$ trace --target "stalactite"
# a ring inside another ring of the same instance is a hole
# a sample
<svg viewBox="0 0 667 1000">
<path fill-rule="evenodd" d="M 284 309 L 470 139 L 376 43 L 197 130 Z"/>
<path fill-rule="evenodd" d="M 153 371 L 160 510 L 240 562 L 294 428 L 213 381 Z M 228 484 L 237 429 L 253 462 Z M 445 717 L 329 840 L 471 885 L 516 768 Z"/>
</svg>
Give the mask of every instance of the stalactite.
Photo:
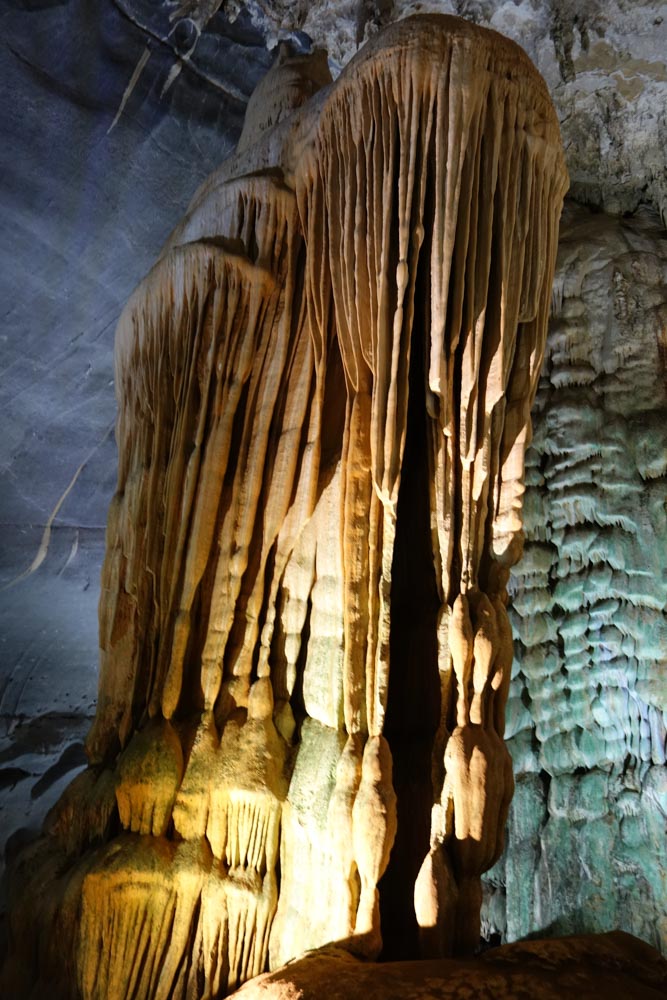
<svg viewBox="0 0 667 1000">
<path fill-rule="evenodd" d="M 511 763 L 502 739 L 512 654 L 504 583 L 520 551 L 523 459 L 545 334 L 559 213 L 566 182 L 556 120 L 543 83 L 517 46 L 455 18 L 418 17 L 394 26 L 360 52 L 336 82 L 306 101 L 327 74 L 301 59 L 306 84 L 292 87 L 295 66 L 282 55 L 263 88 L 280 123 L 264 122 L 256 101 L 239 152 L 208 181 L 121 317 L 117 335 L 119 481 L 109 518 L 100 618 L 102 661 L 98 714 L 87 745 L 93 766 L 113 769 L 121 832 L 87 856 L 86 838 L 70 838 L 56 822 L 51 835 L 83 850 L 73 867 L 84 866 L 81 925 L 74 947 L 82 997 L 175 997 L 230 988 L 313 945 L 349 938 L 370 957 L 380 952 L 382 876 L 411 849 L 410 870 L 418 873 L 414 908 L 425 953 L 474 950 L 479 936 L 480 875 L 498 856 L 512 785 Z M 426 738 L 433 770 L 418 796 L 425 844 L 393 850 L 398 821 L 392 742 L 402 737 L 386 724 L 393 671 L 407 671 L 421 691 L 441 691 Z M 397 537 L 405 547 L 412 515 L 419 517 L 434 604 L 425 617 L 433 663 L 390 661 L 392 629 L 402 627 L 391 596 L 410 591 L 410 580 L 391 590 Z M 425 477 L 398 503 L 407 438 Z M 105 824 L 80 820 L 91 836 Z"/>
<path fill-rule="evenodd" d="M 344 689 L 346 731 L 382 732 L 388 690 L 391 571 L 399 483 L 407 421 L 408 375 L 413 337 L 425 337 L 435 558 L 445 623 L 460 593 L 474 596 L 478 614 L 494 621 L 504 596 L 507 571 L 520 552 L 523 455 L 530 431 L 529 416 L 544 345 L 558 217 L 565 183 L 555 125 L 546 92 L 520 50 L 500 44 L 491 36 L 433 34 L 426 43 L 416 20 L 391 29 L 350 63 L 323 106 L 298 195 L 306 232 L 311 233 L 306 291 L 316 297 L 324 259 L 349 397 L 342 452 L 345 627 Z M 469 898 L 472 916 L 479 910 L 479 874 L 496 859 L 512 786 L 511 769 L 500 737 L 480 708 L 493 689 L 500 720 L 508 681 L 490 680 L 496 658 L 506 660 L 506 629 L 479 625 L 468 669 L 472 677 L 455 676 L 456 697 L 462 704 L 472 683 L 471 716 L 445 739 L 446 805 L 433 826 L 433 840 L 447 845 L 462 889 L 460 907 Z M 471 764 L 482 753 L 498 773 L 498 783 L 476 773 L 477 806 L 465 806 Z M 464 849 L 459 841 L 470 837 L 467 818 L 476 808 L 492 851 Z M 451 698 L 448 648 L 457 636 L 440 629 L 444 718 Z M 453 947 L 473 949 L 479 933 L 474 925 L 464 935 Z M 308 313 L 329 315 L 314 303 Z M 324 219 L 319 226 L 309 220 L 315 212 Z M 434 213 L 425 227 L 425 205 Z"/>
</svg>

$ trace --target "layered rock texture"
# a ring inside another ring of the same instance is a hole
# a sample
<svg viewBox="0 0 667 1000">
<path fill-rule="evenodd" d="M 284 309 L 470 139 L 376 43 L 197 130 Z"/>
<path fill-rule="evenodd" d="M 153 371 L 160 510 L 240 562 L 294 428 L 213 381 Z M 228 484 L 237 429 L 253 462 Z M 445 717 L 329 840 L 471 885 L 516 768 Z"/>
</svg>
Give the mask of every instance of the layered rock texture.
<svg viewBox="0 0 667 1000">
<path fill-rule="evenodd" d="M 480 938 L 481 874 L 499 858 L 513 784 L 511 761 L 502 741 L 513 653 L 505 584 L 522 547 L 523 462 L 546 334 L 560 211 L 567 182 L 556 119 L 546 89 L 522 50 L 497 35 L 449 18 L 415 18 L 389 30 L 364 49 L 332 86 L 323 60 L 279 60 L 250 111 L 237 153 L 205 184 L 121 318 L 116 338 L 119 480 L 109 517 L 100 609 L 101 680 L 97 716 L 87 744 L 91 766 L 76 779 L 49 817 L 44 837 L 17 859 L 11 930 L 16 950 L 5 972 L 9 989 L 96 998 L 215 996 L 314 945 L 350 937 L 359 951 L 433 955 L 473 952 Z"/>
<path fill-rule="evenodd" d="M 518 786 L 510 817 L 507 855 L 489 882 L 488 926 L 513 940 L 538 929 L 555 931 L 622 928 L 666 949 L 667 807 L 666 735 L 667 585 L 667 388 L 665 366 L 667 319 L 667 241 L 651 213 L 621 221 L 571 208 L 564 215 L 546 359 L 536 399 L 534 440 L 527 456 L 525 517 L 526 549 L 510 586 L 516 657 L 508 705 L 508 735 Z"/>
</svg>

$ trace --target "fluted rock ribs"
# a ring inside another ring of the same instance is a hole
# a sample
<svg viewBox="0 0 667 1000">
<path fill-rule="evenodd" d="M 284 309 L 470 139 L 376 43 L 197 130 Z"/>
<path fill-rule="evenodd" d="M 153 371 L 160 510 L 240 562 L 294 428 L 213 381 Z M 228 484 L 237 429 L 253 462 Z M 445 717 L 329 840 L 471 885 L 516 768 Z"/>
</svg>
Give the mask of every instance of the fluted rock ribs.
<svg viewBox="0 0 667 1000">
<path fill-rule="evenodd" d="M 212 996 L 316 944 L 354 936 L 358 949 L 377 955 L 385 920 L 421 937 L 423 954 L 472 950 L 479 937 L 480 874 L 498 858 L 512 785 L 511 763 L 502 741 L 512 645 L 505 604 L 507 572 L 520 553 L 523 458 L 543 349 L 565 175 L 557 123 L 543 83 L 521 50 L 497 35 L 450 17 L 417 18 L 395 25 L 363 50 L 338 79 L 271 130 L 254 114 L 241 151 L 209 180 L 122 316 L 117 333 L 119 487 L 110 512 L 100 614 L 102 665 L 98 714 L 88 743 L 92 769 L 113 779 L 120 828 L 101 830 L 99 802 L 51 819 L 51 830 L 79 886 L 81 905 L 73 940 L 78 992 L 87 998 Z M 412 817 L 400 805 L 412 739 L 423 749 L 422 786 Z M 271 115 L 278 115 L 286 69 L 284 59 L 275 72 Z M 301 101 L 292 74 L 284 88 L 287 106 Z M 388 867 L 396 830 L 385 907 L 377 885 Z M 423 833 L 410 843 L 411 819 Z M 405 773 L 392 781 L 393 759 Z"/>
</svg>

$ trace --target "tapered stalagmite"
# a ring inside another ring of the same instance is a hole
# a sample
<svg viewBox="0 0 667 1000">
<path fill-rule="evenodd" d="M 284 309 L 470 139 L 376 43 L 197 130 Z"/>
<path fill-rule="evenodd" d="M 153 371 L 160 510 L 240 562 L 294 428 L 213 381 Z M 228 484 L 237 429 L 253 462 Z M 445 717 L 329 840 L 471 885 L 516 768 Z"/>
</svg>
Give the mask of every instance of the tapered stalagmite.
<svg viewBox="0 0 667 1000">
<path fill-rule="evenodd" d="M 544 341 L 560 208 L 566 184 L 557 124 L 543 83 L 516 45 L 451 17 L 418 18 L 391 27 L 357 56 L 335 84 L 327 84 L 323 57 L 292 62 L 282 54 L 262 92 L 272 95 L 266 121 L 256 100 L 238 152 L 208 181 L 122 316 L 117 335 L 119 486 L 109 517 L 100 617 L 102 664 L 98 713 L 88 743 L 92 772 L 116 800 L 117 818 L 80 781 L 52 817 L 47 835 L 32 851 L 53 901 L 36 916 L 25 901 L 15 906 L 12 931 L 20 942 L 68 916 L 72 949 L 56 971 L 74 995 L 128 997 L 212 996 L 314 945 L 354 936 L 356 948 L 376 956 L 387 922 L 418 926 L 424 953 L 472 950 L 479 936 L 480 875 L 498 856 L 512 786 L 511 765 L 502 740 L 512 644 L 505 606 L 507 572 L 520 553 L 523 456 Z M 415 838 L 402 827 L 401 796 L 407 787 L 405 739 L 426 746 L 424 774 L 415 774 Z M 413 696 L 402 710 L 391 691 L 426 691 L 440 691 L 425 730 Z M 423 578 L 432 597 L 424 614 L 407 612 L 409 591 Z M 43 977 L 59 964 L 49 951 L 40 967 Z M 63 894 L 81 903 L 58 909 Z"/>
</svg>

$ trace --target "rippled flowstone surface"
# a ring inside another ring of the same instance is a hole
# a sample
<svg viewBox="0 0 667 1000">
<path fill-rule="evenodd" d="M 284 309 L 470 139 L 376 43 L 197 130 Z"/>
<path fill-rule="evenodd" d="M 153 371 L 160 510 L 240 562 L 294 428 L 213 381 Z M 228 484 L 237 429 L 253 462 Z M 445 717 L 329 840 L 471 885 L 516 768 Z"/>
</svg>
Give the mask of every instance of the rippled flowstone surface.
<svg viewBox="0 0 667 1000">
<path fill-rule="evenodd" d="M 526 549 L 511 584 L 515 651 L 514 673 L 508 704 L 508 729 L 516 779 L 505 857 L 489 876 L 486 932 L 500 931 L 512 940 L 538 929 L 564 932 L 621 927 L 665 950 L 667 946 L 667 836 L 667 772 L 665 768 L 667 705 L 667 239 L 657 219 L 648 212 L 633 219 L 615 220 L 571 206 L 564 215 L 547 352 L 536 401 L 533 442 L 527 456 L 525 517 Z"/>
</svg>

